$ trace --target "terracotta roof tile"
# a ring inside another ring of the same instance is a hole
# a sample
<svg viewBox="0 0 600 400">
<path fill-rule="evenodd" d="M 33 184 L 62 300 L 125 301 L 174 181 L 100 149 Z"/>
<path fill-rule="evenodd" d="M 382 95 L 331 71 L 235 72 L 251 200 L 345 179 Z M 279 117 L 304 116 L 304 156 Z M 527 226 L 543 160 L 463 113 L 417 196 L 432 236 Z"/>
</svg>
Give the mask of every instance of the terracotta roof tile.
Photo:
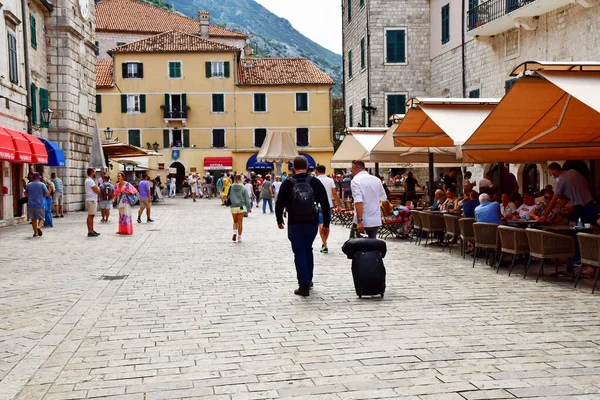
<svg viewBox="0 0 600 400">
<path fill-rule="evenodd" d="M 200 28 L 199 21 L 179 14 L 174 12 L 167 11 L 135 0 L 104 0 L 96 3 L 96 29 L 99 31 L 109 31 L 150 33 L 153 34 L 174 30 L 178 30 L 190 33 L 199 33 Z M 226 29 L 215 25 L 209 25 L 209 36 L 214 37 L 238 38 L 242 39 L 247 37 L 245 34 Z"/>
<path fill-rule="evenodd" d="M 237 48 L 202 38 L 199 36 L 177 31 L 170 31 L 153 36 L 110 49 L 107 53 L 149 53 L 158 52 L 162 53 L 175 52 L 229 52 L 236 51 Z"/>
<path fill-rule="evenodd" d="M 112 59 L 97 59 L 96 64 L 96 87 L 111 87 L 113 84 L 113 68 Z"/>
<path fill-rule="evenodd" d="M 239 64 L 238 69 L 238 80 L 240 85 L 291 85 L 314 84 L 334 85 L 334 80 L 322 71 L 309 60 L 301 58 L 254 58 L 252 59 L 242 59 Z M 245 66 L 250 62 L 252 67 Z"/>
</svg>

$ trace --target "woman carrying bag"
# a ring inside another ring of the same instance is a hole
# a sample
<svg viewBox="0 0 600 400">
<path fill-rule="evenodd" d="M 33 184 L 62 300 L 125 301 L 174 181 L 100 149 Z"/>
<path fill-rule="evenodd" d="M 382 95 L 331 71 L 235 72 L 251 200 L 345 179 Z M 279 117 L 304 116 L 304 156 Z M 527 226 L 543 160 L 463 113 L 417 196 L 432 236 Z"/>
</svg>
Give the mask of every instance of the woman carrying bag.
<svg viewBox="0 0 600 400">
<path fill-rule="evenodd" d="M 229 189 L 227 200 L 229 204 L 233 220 L 233 231 L 232 242 L 242 242 L 243 223 L 245 212 L 251 212 L 250 201 L 248 193 L 242 182 L 242 175 L 236 175 L 234 179 L 234 184 Z"/>
<path fill-rule="evenodd" d="M 125 175 L 123 172 L 119 172 L 117 176 L 117 185 L 115 186 L 114 203 L 118 208 L 119 212 L 118 234 L 127 235 L 133 235 L 132 208 L 137 201 L 137 191 L 134 186 L 125 180 Z"/>
</svg>

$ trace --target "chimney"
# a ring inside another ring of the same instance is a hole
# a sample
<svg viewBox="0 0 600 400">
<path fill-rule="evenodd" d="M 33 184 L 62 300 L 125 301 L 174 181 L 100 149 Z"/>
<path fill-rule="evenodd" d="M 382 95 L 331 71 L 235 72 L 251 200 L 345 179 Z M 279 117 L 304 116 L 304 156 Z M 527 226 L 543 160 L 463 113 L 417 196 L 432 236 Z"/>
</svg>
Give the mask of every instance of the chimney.
<svg viewBox="0 0 600 400">
<path fill-rule="evenodd" d="M 210 12 L 206 11 L 198 11 L 198 18 L 200 26 L 200 37 L 208 39 L 209 37 Z"/>
<path fill-rule="evenodd" d="M 253 56 L 253 49 L 251 45 L 250 44 L 249 40 L 247 40 L 245 45 L 243 49 L 245 59 L 246 58 L 252 58 Z"/>
</svg>

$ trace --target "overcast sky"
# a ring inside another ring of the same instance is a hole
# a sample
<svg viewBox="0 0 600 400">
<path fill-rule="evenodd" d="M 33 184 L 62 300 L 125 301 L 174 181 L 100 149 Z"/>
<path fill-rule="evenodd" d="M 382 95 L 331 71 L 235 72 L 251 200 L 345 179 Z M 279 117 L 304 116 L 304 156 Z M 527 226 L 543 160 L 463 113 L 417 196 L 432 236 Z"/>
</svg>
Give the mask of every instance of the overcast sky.
<svg viewBox="0 0 600 400">
<path fill-rule="evenodd" d="M 304 0 L 300 1 L 282 0 L 255 0 L 275 14 L 288 20 L 300 32 L 307 37 L 326 48 L 339 54 L 342 54 L 341 10 L 341 2 L 338 0 Z"/>
</svg>

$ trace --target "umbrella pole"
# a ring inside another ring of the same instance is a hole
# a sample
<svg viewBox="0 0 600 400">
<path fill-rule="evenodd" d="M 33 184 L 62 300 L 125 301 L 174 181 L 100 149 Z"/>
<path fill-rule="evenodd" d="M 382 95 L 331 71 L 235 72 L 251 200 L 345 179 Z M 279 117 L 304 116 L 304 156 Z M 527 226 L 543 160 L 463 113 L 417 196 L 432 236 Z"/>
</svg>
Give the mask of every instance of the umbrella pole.
<svg viewBox="0 0 600 400">
<path fill-rule="evenodd" d="M 434 185 L 434 154 L 430 152 L 428 154 L 429 160 L 428 158 L 429 166 L 429 191 L 428 195 L 429 197 L 430 203 L 433 203 Z"/>
<path fill-rule="evenodd" d="M 276 176 L 281 176 L 282 172 L 281 170 L 282 166 L 282 161 L 277 161 L 276 164 Z"/>
</svg>

